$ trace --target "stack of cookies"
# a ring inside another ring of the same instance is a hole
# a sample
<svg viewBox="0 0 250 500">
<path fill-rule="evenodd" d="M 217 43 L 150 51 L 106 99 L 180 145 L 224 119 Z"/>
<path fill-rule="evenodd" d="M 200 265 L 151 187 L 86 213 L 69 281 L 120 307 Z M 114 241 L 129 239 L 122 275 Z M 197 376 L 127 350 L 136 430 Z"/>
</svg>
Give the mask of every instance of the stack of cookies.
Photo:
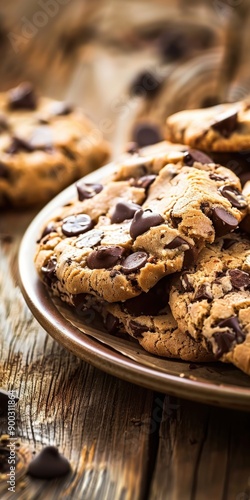
<svg viewBox="0 0 250 500">
<path fill-rule="evenodd" d="M 113 334 L 124 332 L 133 337 L 149 352 L 156 355 L 198 362 L 219 360 L 233 363 L 250 375 L 250 242 L 247 235 L 241 231 L 240 226 L 247 216 L 250 197 L 242 193 L 240 180 L 233 171 L 216 163 L 205 153 L 186 145 L 164 142 L 142 151 L 132 147 L 130 157 L 123 159 L 109 178 L 102 180 L 100 184 L 86 184 L 83 180 L 76 183 L 77 198 L 59 210 L 42 229 L 35 258 L 36 267 L 41 279 L 52 292 L 78 310 L 93 308 L 101 314 L 107 331 Z"/>
</svg>

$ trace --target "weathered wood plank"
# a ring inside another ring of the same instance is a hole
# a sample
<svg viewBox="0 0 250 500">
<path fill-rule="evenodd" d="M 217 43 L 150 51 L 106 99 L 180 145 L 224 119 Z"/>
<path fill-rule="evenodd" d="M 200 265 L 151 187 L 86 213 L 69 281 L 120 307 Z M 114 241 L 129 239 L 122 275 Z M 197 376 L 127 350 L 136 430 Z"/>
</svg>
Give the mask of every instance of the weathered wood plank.
<svg viewBox="0 0 250 500">
<path fill-rule="evenodd" d="M 23 488 L 18 491 L 19 498 L 30 499 L 72 498 L 77 499 L 139 499 L 144 497 L 145 493 L 151 430 L 151 411 L 154 398 L 153 393 L 107 375 L 78 359 L 52 340 L 39 325 L 27 307 L 16 283 L 16 264 L 18 244 L 25 226 L 30 218 L 29 214 L 18 215 L 13 213 L 0 220 L 0 233 L 6 235 L 0 249 L 0 384 L 5 389 L 15 388 L 18 392 L 20 398 L 17 414 L 17 433 L 22 443 L 28 445 L 28 450 L 38 449 L 47 444 L 57 445 L 62 453 L 71 461 L 73 473 L 69 477 L 59 481 L 38 481 L 27 478 L 23 479 Z M 0 481 L 0 498 L 6 498 L 6 485 L 5 481 Z M 6 433 L 6 419 L 2 418 L 0 422 L 0 433 Z M 12 241 L 7 236 L 10 232 Z"/>
<path fill-rule="evenodd" d="M 163 499 L 174 500 L 205 500 L 212 498 L 219 500 L 249 500 L 250 466 L 250 458 L 249 449 L 250 441 L 249 414 L 211 407 L 172 398 L 166 396 L 164 406 L 159 436 L 159 445 L 157 459 L 150 492 L 150 500 L 159 500 Z"/>
</svg>

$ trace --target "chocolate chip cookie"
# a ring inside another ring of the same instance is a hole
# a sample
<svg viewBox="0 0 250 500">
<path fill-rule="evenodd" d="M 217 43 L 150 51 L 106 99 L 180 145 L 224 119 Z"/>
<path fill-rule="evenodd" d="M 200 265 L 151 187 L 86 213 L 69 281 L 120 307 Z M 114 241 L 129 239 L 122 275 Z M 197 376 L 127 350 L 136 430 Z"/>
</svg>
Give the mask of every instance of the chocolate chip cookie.
<svg viewBox="0 0 250 500">
<path fill-rule="evenodd" d="M 218 240 L 213 244 L 202 250 L 195 264 L 187 271 L 174 278 L 172 287 L 170 291 L 170 307 L 180 329 L 187 332 L 197 341 L 203 342 L 203 345 L 211 348 L 216 358 L 222 361 L 231 362 L 246 373 L 250 375 L 250 241 L 247 237 L 234 233 Z"/>
<path fill-rule="evenodd" d="M 245 215 L 247 203 L 241 193 L 239 180 L 232 172 L 222 167 L 211 163 L 207 164 L 208 158 L 198 151 L 192 151 L 186 153 L 180 152 L 183 161 L 162 166 L 162 154 L 148 157 L 134 158 L 134 168 L 130 161 L 122 163 L 120 170 L 117 165 L 112 179 L 102 184 L 87 184 L 83 181 L 77 183 L 78 200 L 59 210 L 43 229 L 35 258 L 36 266 L 42 280 L 51 286 L 54 281 L 59 281 L 61 293 L 80 294 L 85 293 L 94 295 L 109 302 L 125 301 L 143 292 L 147 292 L 164 276 L 189 267 L 205 244 L 213 242 L 216 236 L 222 236 L 234 230 Z"/>
<path fill-rule="evenodd" d="M 114 334 L 125 332 L 137 340 L 144 349 L 152 354 L 165 357 L 200 362 L 211 361 L 215 358 L 207 346 L 192 338 L 187 332 L 183 332 L 179 329 L 168 305 L 168 278 L 163 278 L 147 293 L 143 293 L 136 297 L 121 303 L 110 304 L 106 302 L 102 302 L 97 308 L 103 317 L 105 326 L 109 333 Z"/>
<path fill-rule="evenodd" d="M 0 206 L 6 206 L 24 207 L 39 204 L 43 204 L 68 185 L 93 170 L 105 163 L 109 155 L 109 146 L 103 140 L 99 131 L 91 124 L 80 109 L 74 109 L 65 103 L 45 98 L 38 97 L 30 84 L 24 83 L 8 92 L 0 94 Z"/>
<path fill-rule="evenodd" d="M 223 104 L 205 109 L 201 109 L 182 111 L 171 116 L 167 120 L 167 138 L 174 142 L 180 142 L 192 147 L 206 151 L 223 152 L 237 152 L 243 150 L 249 149 L 250 145 L 250 106 L 248 102 L 243 101 L 231 104 Z"/>
</svg>

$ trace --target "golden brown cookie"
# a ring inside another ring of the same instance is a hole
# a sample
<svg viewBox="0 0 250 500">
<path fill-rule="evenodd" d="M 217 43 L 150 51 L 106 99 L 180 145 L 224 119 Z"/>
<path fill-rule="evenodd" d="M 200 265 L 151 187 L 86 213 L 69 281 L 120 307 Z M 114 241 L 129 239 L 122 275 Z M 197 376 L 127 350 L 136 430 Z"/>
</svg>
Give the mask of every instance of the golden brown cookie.
<svg viewBox="0 0 250 500">
<path fill-rule="evenodd" d="M 86 117 L 80 109 L 74 109 L 65 103 L 46 98 L 38 97 L 30 84 L 25 83 L 8 92 L 0 94 L 0 206 L 26 207 L 45 203 L 64 188 L 84 175 L 101 166 L 107 161 L 110 151 L 108 144 L 103 140 L 100 133 Z"/>
</svg>

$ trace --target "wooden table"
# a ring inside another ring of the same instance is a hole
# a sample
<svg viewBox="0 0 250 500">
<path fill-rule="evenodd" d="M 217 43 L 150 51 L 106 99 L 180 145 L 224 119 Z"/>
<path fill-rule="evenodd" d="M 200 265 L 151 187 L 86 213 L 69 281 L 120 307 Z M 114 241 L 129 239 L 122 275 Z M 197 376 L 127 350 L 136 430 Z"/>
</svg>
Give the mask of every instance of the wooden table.
<svg viewBox="0 0 250 500">
<path fill-rule="evenodd" d="M 22 474 L 16 486 L 16 493 L 8 493 L 5 479 L 0 480 L 0 499 L 43 500 L 49 499 L 100 500 L 162 500 L 250 500 L 250 414 L 212 407 L 181 400 L 138 387 L 108 375 L 76 358 L 55 342 L 39 325 L 25 304 L 17 283 L 17 254 L 21 236 L 35 213 L 1 212 L 0 220 L 0 386 L 5 389 L 15 389 L 20 397 L 16 414 L 16 434 L 21 445 L 17 452 L 24 471 L 34 452 L 49 444 L 58 446 L 60 451 L 71 461 L 72 471 L 69 477 L 52 481 L 34 480 Z M 2 417 L 0 421 L 0 435 L 7 432 L 6 418 Z"/>
</svg>

